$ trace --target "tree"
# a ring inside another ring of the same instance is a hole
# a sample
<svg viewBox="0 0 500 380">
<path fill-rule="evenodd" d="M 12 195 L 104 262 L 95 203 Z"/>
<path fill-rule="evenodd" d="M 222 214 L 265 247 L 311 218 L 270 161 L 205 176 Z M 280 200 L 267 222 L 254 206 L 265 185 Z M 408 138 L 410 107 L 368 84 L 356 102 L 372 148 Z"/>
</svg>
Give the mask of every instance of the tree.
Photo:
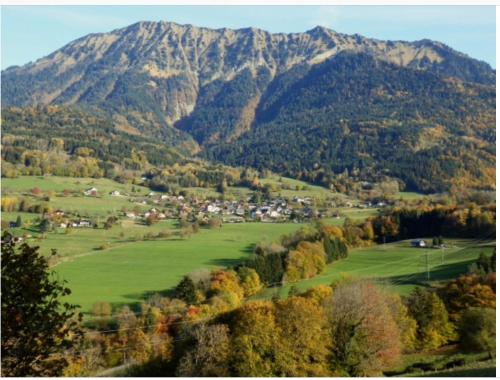
<svg viewBox="0 0 500 380">
<path fill-rule="evenodd" d="M 50 220 L 46 218 L 45 218 L 40 222 L 39 227 L 40 232 L 44 233 L 50 230 L 52 226 Z"/>
<path fill-rule="evenodd" d="M 97 302 L 93 304 L 92 309 L 92 314 L 97 317 L 110 317 L 112 313 L 112 307 L 110 303 L 106 302 Z"/>
<path fill-rule="evenodd" d="M 230 360 L 235 376 L 254 377 L 260 377 L 277 376 L 275 360 L 277 353 L 279 342 L 279 337 L 275 317 L 275 307 L 273 303 L 265 301 L 249 302 L 232 313 L 232 322 L 230 327 L 232 334 L 232 347 Z"/>
<path fill-rule="evenodd" d="M 451 321 L 457 324 L 460 319 L 463 312 L 472 307 L 487 308 L 496 309 L 496 296 L 491 285 L 486 284 L 488 277 L 485 278 L 477 275 L 471 275 L 469 276 L 462 276 L 448 283 L 440 293 L 446 305 Z"/>
<path fill-rule="evenodd" d="M 240 278 L 240 282 L 244 292 L 244 296 L 247 297 L 251 296 L 257 293 L 262 289 L 262 285 L 259 276 L 256 271 L 252 268 L 244 267 L 240 267 L 238 270 L 238 275 Z"/>
<path fill-rule="evenodd" d="M 394 320 L 399 328 L 401 348 L 403 352 L 410 352 L 414 350 L 416 346 L 417 322 L 409 315 L 408 308 L 404 304 L 398 294 L 395 293 L 391 294 L 386 294 L 386 298 L 389 308 Z"/>
<path fill-rule="evenodd" d="M 49 270 L 47 259 L 38 252 L 38 247 L 31 247 L 25 243 L 17 247 L 9 233 L 3 233 L 1 249 L 2 257 L 1 264 L 2 316 L 1 321 L 2 333 L 1 337 L 2 371 L 3 376 L 60 376 L 67 363 L 62 351 L 71 348 L 79 339 L 81 332 L 78 325 L 82 315 L 75 315 L 76 306 L 61 301 L 61 297 L 68 295 L 72 292 L 63 283 L 53 279 Z"/>
<path fill-rule="evenodd" d="M 196 287 L 192 279 L 188 276 L 184 276 L 180 283 L 177 286 L 175 290 L 175 296 L 188 304 L 194 304 L 196 301 Z"/>
<path fill-rule="evenodd" d="M 382 370 L 388 367 L 397 361 L 400 355 L 399 329 L 393 317 L 387 300 L 382 292 L 371 283 L 366 281 L 351 282 L 347 281 L 339 284 L 334 288 L 333 296 L 325 302 L 325 307 L 329 320 L 331 331 L 332 346 L 331 355 L 331 365 L 336 376 L 371 376 L 380 374 Z"/>
<path fill-rule="evenodd" d="M 486 308 L 470 308 L 465 311 L 459 323 L 459 328 L 460 344 L 465 351 L 482 352 L 487 351 L 492 358 L 496 350 L 496 317 L 495 310 Z"/>
<path fill-rule="evenodd" d="M 193 328 L 192 335 L 195 342 L 193 347 L 186 352 L 180 360 L 176 373 L 178 377 L 226 377 L 230 376 L 229 367 L 230 343 L 228 326 L 220 324 L 212 325 L 201 324 Z"/>
<path fill-rule="evenodd" d="M 239 305 L 244 296 L 244 289 L 240 285 L 239 279 L 237 273 L 231 270 L 216 270 L 211 273 L 209 292 L 211 296 L 215 295 L 220 297 L 228 303 L 231 307 L 235 307 Z"/>
<path fill-rule="evenodd" d="M 297 377 L 311 377 L 328 376 L 329 370 L 328 356 L 330 343 L 327 318 L 322 308 L 312 300 L 302 297 L 292 297 L 276 303 L 275 318 L 278 328 L 276 333 L 280 336 L 275 362 L 276 368 L 276 376 Z"/>
<path fill-rule="evenodd" d="M 419 348 L 424 349 L 435 349 L 445 344 L 455 337 L 454 328 L 449 320 L 448 313 L 441 299 L 433 292 L 429 290 L 424 290 L 420 288 L 415 288 L 406 301 L 409 313 L 417 322 L 417 339 Z"/>
<path fill-rule="evenodd" d="M 334 261 L 335 255 L 334 248 L 333 244 L 331 240 L 328 236 L 326 236 L 323 241 L 324 249 L 326 257 L 326 263 L 328 264 Z"/>
<path fill-rule="evenodd" d="M 326 264 L 326 258 L 323 244 L 319 242 L 312 243 L 307 241 L 302 241 L 297 245 L 296 249 L 290 252 L 289 253 L 286 260 L 286 267 L 285 278 L 287 282 L 292 282 L 313 277 L 323 271 Z"/>
<path fill-rule="evenodd" d="M 22 220 L 20 214 L 19 217 L 18 215 L 15 223 L 17 228 L 23 227 L 22 226 Z"/>
</svg>

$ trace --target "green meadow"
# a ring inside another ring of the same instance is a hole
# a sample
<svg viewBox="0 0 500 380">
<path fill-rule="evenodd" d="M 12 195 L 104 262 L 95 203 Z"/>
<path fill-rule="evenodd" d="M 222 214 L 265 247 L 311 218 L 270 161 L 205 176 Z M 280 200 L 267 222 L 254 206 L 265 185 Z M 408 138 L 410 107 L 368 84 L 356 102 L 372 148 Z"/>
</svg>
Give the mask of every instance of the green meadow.
<svg viewBox="0 0 500 380">
<path fill-rule="evenodd" d="M 311 279 L 303 280 L 293 284 L 287 284 L 280 288 L 272 288 L 266 289 L 254 298 L 269 298 L 277 294 L 281 297 L 286 297 L 292 286 L 297 287 L 301 291 L 318 285 L 329 284 L 344 277 L 357 279 L 366 278 L 379 280 L 385 285 L 402 294 L 408 294 L 414 287 L 452 279 L 467 271 L 467 266 L 477 259 L 481 251 L 489 255 L 495 246 L 494 242 L 478 243 L 472 240 L 464 239 L 454 239 L 445 241 L 450 247 L 445 249 L 425 248 L 414 248 L 410 246 L 410 241 L 402 241 L 394 243 L 377 245 L 372 247 L 355 249 L 350 252 L 348 258 L 330 264 L 323 273 Z M 429 273 L 430 281 L 427 281 L 427 259 L 429 264 Z"/>
<path fill-rule="evenodd" d="M 297 229 L 300 225 L 291 223 L 281 224 L 247 223 L 243 224 L 226 224 L 215 230 L 202 229 L 197 233 L 185 239 L 175 238 L 161 240 L 126 243 L 104 251 L 91 251 L 55 266 L 58 277 L 68 281 L 68 286 L 73 290 L 68 300 L 80 305 L 87 312 L 96 301 L 107 301 L 117 306 L 123 304 L 136 304 L 149 295 L 155 293 L 164 293 L 172 289 L 184 275 L 197 270 L 230 266 L 248 258 L 253 250 L 254 244 L 262 240 L 274 240 Z M 72 244 L 77 244 L 74 240 Z"/>
<path fill-rule="evenodd" d="M 42 253 L 49 255 L 52 249 L 57 249 L 58 260 L 54 267 L 57 276 L 68 281 L 72 293 L 68 300 L 81 306 L 83 311 L 89 311 L 95 302 L 106 301 L 114 305 L 135 304 L 154 293 L 168 294 L 184 275 L 194 271 L 230 266 L 248 258 L 257 242 L 264 240 L 272 241 L 299 228 L 302 224 L 286 223 L 259 223 L 225 224 L 220 228 L 211 230 L 203 228 L 197 233 L 184 238 L 179 238 L 179 227 L 174 220 L 162 221 L 151 226 L 146 226 L 127 219 L 121 220 L 109 230 L 89 228 L 73 229 L 68 233 L 65 229 L 57 229 L 40 238 L 37 228 L 29 224 L 41 215 L 21 212 L 3 212 L 2 220 L 13 221 L 20 215 L 25 227 L 11 229 L 16 236 L 26 233 L 34 236 L 27 241 L 32 245 L 38 245 Z M 343 276 L 381 279 L 401 293 L 407 293 L 416 285 L 425 281 L 424 254 L 429 253 L 431 272 L 431 282 L 451 278 L 466 270 L 468 263 L 476 258 L 483 247 L 469 247 L 471 242 L 464 240 L 454 240 L 451 247 L 444 251 L 444 264 L 439 250 L 409 248 L 409 242 L 401 242 L 353 250 L 347 259 L 331 264 L 320 276 L 295 284 L 300 290 L 321 284 L 327 284 Z M 54 191 L 56 195 L 50 197 L 49 206 L 96 218 L 102 222 L 110 215 L 117 215 L 122 208 L 130 209 L 139 205 L 129 201 L 129 197 L 112 197 L 108 193 L 115 190 L 132 195 L 132 185 L 119 183 L 106 179 L 55 177 L 24 177 L 2 180 L 2 193 L 11 196 L 29 195 L 32 188 L 39 187 L 43 192 Z M 262 181 L 277 184 L 287 182 L 290 187 L 307 185 L 307 190 L 284 190 L 292 195 L 324 197 L 333 194 L 326 189 L 294 180 L 273 176 Z M 347 217 L 357 222 L 378 214 L 377 208 L 344 208 L 337 209 L 340 218 L 328 218 L 323 221 L 328 224 L 342 225 Z M 60 194 L 65 189 L 81 191 L 90 187 L 96 187 L 100 193 L 98 197 L 71 196 L 65 197 Z M 218 195 L 214 190 L 201 188 L 189 188 L 189 192 L 207 196 Z M 248 188 L 229 188 L 229 193 L 236 196 L 248 196 Z M 170 233 L 168 238 L 152 240 L 143 239 L 146 234 Z M 145 195 L 150 192 L 147 188 L 135 185 L 134 195 Z M 268 288 L 256 297 L 261 298 L 271 297 L 277 290 Z M 282 296 L 288 294 L 290 283 L 277 291 Z M 140 205 L 141 209 L 153 206 Z"/>
</svg>

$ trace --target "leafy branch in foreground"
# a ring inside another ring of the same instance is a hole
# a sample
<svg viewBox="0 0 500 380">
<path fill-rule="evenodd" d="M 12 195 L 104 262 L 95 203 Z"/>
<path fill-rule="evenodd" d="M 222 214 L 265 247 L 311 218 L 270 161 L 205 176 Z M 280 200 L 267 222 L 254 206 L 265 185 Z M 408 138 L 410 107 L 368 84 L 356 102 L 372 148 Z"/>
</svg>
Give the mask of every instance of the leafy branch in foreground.
<svg viewBox="0 0 500 380">
<path fill-rule="evenodd" d="M 1 287 L 2 295 L 1 299 L 2 315 L 1 323 L 2 333 L 1 339 L 2 371 L 2 376 L 59 376 L 67 364 L 64 351 L 71 348 L 81 337 L 79 326 L 81 314 L 76 315 L 75 310 L 77 306 L 61 301 L 61 297 L 69 295 L 71 291 L 65 287 L 65 283 L 53 278 L 49 268 L 47 259 L 38 252 L 38 247 L 32 247 L 25 243 L 21 244 L 16 243 L 12 235 L 4 233 L 2 237 L 1 256 Z"/>
</svg>

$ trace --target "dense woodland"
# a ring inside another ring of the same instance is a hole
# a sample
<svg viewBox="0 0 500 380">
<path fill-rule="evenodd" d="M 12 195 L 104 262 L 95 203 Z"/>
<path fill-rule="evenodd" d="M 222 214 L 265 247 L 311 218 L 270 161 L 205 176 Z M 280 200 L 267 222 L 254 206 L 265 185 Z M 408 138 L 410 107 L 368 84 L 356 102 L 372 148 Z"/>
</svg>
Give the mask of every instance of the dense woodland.
<svg viewBox="0 0 500 380">
<path fill-rule="evenodd" d="M 312 68 L 298 67 L 275 79 L 261 98 L 252 128 L 230 144 L 204 142 L 209 145 L 203 152 L 206 157 L 230 164 L 265 168 L 328 186 L 335 173 L 358 173 L 364 179 L 372 177 L 374 173 L 383 173 L 402 179 L 406 189 L 433 192 L 446 191 L 452 184 L 461 181 L 473 187 L 486 189 L 494 187 L 495 147 L 494 111 L 495 99 L 495 88 L 441 78 L 431 73 L 415 71 L 380 62 L 369 56 L 345 53 Z M 194 132 L 194 138 L 204 143 L 203 136 Z M 223 126 L 231 124 L 229 120 L 222 122 Z"/>
</svg>

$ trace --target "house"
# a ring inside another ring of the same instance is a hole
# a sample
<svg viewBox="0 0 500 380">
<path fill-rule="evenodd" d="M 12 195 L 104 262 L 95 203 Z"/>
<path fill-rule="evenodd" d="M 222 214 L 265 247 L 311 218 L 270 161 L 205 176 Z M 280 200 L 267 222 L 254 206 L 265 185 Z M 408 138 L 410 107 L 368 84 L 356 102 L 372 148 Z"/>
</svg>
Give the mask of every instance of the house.
<svg viewBox="0 0 500 380">
<path fill-rule="evenodd" d="M 217 213 L 221 210 L 220 209 L 219 207 L 212 204 L 209 204 L 206 209 L 207 212 L 212 213 Z"/>
<path fill-rule="evenodd" d="M 72 223 L 72 227 L 79 228 L 88 228 L 92 226 L 92 223 L 88 220 L 80 220 L 80 221 Z"/>
<path fill-rule="evenodd" d="M 136 212 L 126 212 L 125 215 L 126 217 L 134 219 L 137 217 L 135 213 Z"/>
<path fill-rule="evenodd" d="M 424 240 L 420 239 L 416 239 L 411 241 L 411 246 L 414 247 L 421 248 L 426 247 L 426 242 Z"/>
<path fill-rule="evenodd" d="M 98 191 L 97 188 L 93 187 L 91 188 L 90 188 L 84 191 L 84 195 L 87 196 L 96 196 Z"/>
<path fill-rule="evenodd" d="M 270 211 L 269 215 L 270 217 L 275 219 L 276 218 L 277 218 L 281 216 L 278 211 L 274 210 Z"/>
<path fill-rule="evenodd" d="M 109 193 L 111 194 L 109 195 L 114 196 L 119 196 L 121 195 L 119 191 L 117 190 L 115 190 Z"/>
</svg>

